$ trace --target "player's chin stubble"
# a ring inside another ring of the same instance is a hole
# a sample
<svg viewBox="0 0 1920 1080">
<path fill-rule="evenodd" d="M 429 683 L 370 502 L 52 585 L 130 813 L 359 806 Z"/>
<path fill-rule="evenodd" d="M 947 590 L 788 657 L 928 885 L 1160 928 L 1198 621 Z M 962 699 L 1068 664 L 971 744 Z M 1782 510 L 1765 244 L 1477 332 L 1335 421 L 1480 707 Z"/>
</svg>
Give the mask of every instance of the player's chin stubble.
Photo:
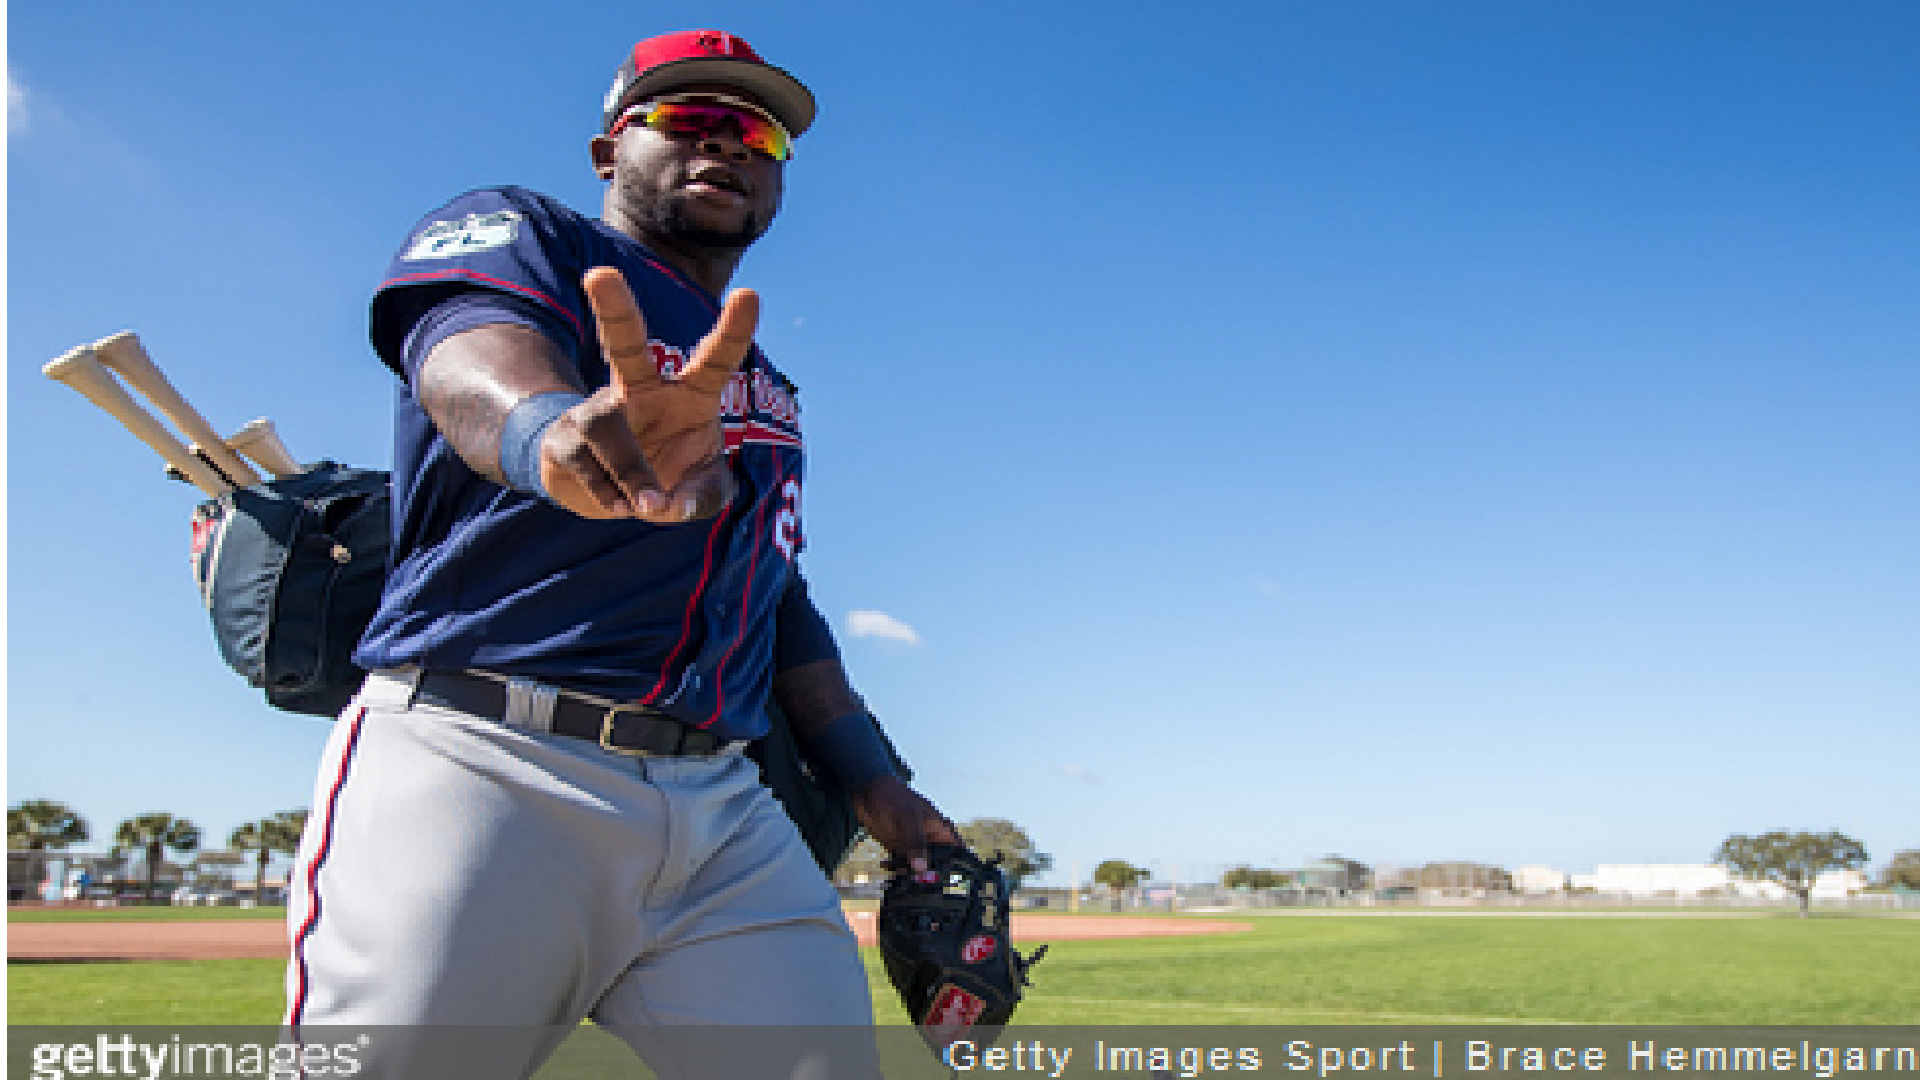
<svg viewBox="0 0 1920 1080">
<path fill-rule="evenodd" d="M 753 212 L 745 215 L 737 226 L 731 229 L 718 228 L 695 220 L 682 200 L 667 198 L 652 201 L 648 206 L 646 225 L 651 233 L 680 246 L 687 246 L 736 250 L 748 248 L 763 235 L 769 223 Z"/>
</svg>

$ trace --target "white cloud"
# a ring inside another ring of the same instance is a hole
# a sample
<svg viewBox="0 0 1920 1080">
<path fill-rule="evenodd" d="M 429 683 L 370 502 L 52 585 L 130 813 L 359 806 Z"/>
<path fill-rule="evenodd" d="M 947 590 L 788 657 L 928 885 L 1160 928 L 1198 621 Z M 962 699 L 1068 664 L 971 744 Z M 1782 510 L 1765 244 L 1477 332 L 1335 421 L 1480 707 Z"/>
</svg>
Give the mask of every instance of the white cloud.
<svg viewBox="0 0 1920 1080">
<path fill-rule="evenodd" d="M 1075 763 L 1068 763 L 1060 767 L 1060 772 L 1070 779 L 1079 781 L 1091 785 L 1097 785 L 1099 781 L 1098 777 L 1086 766 Z"/>
<path fill-rule="evenodd" d="M 26 89 L 16 78 L 10 69 L 7 74 L 7 122 L 10 136 L 23 133 L 29 125 L 30 117 L 27 101 L 28 95 Z"/>
<path fill-rule="evenodd" d="M 894 641 L 909 645 L 918 645 L 920 641 L 918 634 L 911 626 L 884 612 L 871 610 L 854 610 L 849 612 L 848 621 L 850 632 L 854 637 L 869 637 Z"/>
<path fill-rule="evenodd" d="M 133 183 L 151 188 L 159 176 L 159 170 L 119 134 L 126 124 L 84 129 L 68 116 L 58 96 L 30 83 L 10 67 L 7 73 L 7 96 L 9 148 L 22 151 L 22 161 L 32 151 L 31 165 L 47 170 L 56 179 L 112 188 L 117 196 Z"/>
</svg>

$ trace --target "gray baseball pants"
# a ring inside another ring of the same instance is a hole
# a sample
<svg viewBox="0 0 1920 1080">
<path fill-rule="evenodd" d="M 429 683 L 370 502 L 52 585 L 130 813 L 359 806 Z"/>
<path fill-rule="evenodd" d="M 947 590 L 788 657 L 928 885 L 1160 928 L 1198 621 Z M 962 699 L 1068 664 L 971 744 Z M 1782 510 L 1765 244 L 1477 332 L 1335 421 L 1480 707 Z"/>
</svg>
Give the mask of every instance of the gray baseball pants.
<svg viewBox="0 0 1920 1080">
<path fill-rule="evenodd" d="M 378 672 L 339 720 L 326 749 L 289 893 L 292 954 L 287 974 L 288 1026 L 505 1025 L 552 1029 L 527 1046 L 525 1060 L 496 1061 L 499 1076 L 528 1076 L 583 1017 L 619 1030 L 706 1025 L 871 1025 L 873 1013 L 864 969 L 837 898 L 783 809 L 759 781 L 756 763 L 734 749 L 709 757 L 628 757 L 579 740 L 412 701 L 411 676 Z M 663 1077 L 681 1072 L 637 1038 L 628 1039 Z"/>
</svg>

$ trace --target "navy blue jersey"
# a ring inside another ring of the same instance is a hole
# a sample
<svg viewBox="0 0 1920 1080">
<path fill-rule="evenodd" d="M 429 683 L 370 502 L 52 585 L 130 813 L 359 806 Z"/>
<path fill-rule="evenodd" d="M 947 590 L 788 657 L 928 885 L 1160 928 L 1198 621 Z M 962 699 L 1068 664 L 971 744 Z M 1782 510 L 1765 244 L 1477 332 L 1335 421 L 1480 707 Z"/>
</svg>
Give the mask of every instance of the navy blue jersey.
<svg viewBox="0 0 1920 1080">
<path fill-rule="evenodd" d="M 497 300 L 500 311 L 546 331 L 593 389 L 610 378 L 580 279 L 594 265 L 620 268 L 644 313 L 655 361 L 664 373 L 679 369 L 717 318 L 717 300 L 631 238 L 531 191 L 503 187 L 467 193 L 427 217 L 410 234 L 372 306 L 372 340 L 380 356 L 402 376 L 395 421 L 393 560 L 381 606 L 359 647 L 355 661 L 368 668 L 480 669 L 535 678 L 555 686 L 653 706 L 722 735 L 749 739 L 765 732 L 763 708 L 774 666 L 775 613 L 789 587 L 803 589 L 792 565 L 801 543 L 799 505 L 803 454 L 793 388 L 756 347 L 722 398 L 725 443 L 739 492 L 730 507 L 716 519 L 671 526 L 583 519 L 536 496 L 505 488 L 473 472 L 441 436 L 411 391 L 408 334 L 438 313 Z"/>
</svg>

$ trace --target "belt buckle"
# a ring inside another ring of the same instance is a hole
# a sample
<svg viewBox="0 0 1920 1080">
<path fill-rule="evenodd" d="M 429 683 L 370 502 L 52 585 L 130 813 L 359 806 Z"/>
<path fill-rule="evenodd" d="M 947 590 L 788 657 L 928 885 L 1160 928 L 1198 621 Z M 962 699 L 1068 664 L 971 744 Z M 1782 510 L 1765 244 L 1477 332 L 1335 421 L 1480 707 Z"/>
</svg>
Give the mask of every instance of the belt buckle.
<svg viewBox="0 0 1920 1080">
<path fill-rule="evenodd" d="M 605 710 L 602 717 L 598 742 L 601 748 L 613 753 L 633 757 L 641 757 L 650 756 L 652 752 L 643 747 L 634 747 L 615 745 L 610 741 L 618 714 L 625 713 L 643 714 L 651 711 L 642 706 L 624 705 L 613 705 Z"/>
</svg>

